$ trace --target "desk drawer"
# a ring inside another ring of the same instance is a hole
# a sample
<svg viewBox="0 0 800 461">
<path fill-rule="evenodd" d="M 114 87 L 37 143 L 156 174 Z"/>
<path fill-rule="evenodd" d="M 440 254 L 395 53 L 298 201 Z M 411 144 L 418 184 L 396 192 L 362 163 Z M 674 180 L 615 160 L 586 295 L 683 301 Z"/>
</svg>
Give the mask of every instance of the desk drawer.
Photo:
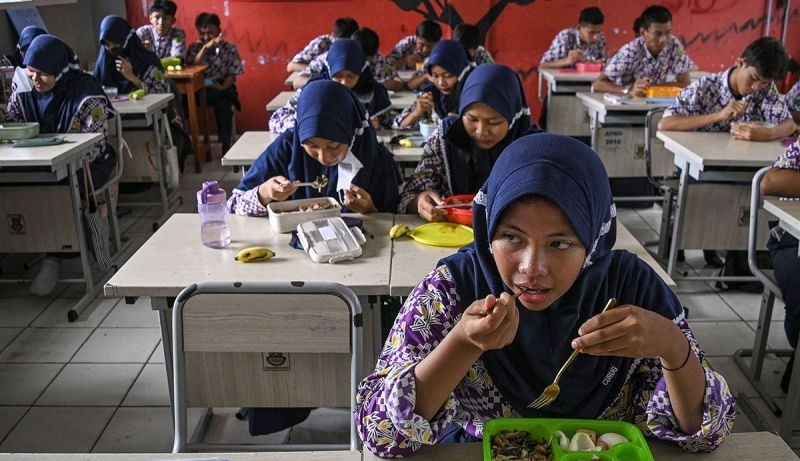
<svg viewBox="0 0 800 461">
<path fill-rule="evenodd" d="M 70 188 L 67 184 L 49 185 L 38 185 L 4 186 L 0 187 L 0 212 L 3 222 L 0 232 L 0 253 L 45 252 L 78 252 L 79 248 L 76 228 L 74 221 Z"/>
</svg>

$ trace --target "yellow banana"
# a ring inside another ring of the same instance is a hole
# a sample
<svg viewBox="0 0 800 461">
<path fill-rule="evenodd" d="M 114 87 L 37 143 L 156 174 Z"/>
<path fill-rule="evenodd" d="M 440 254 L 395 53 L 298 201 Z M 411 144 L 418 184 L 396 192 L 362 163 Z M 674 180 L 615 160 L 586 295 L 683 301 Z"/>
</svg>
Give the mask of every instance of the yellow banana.
<svg viewBox="0 0 800 461">
<path fill-rule="evenodd" d="M 245 263 L 248 262 L 256 262 L 269 260 L 275 256 L 275 252 L 265 247 L 250 247 L 240 251 L 235 257 L 236 261 Z"/>
<path fill-rule="evenodd" d="M 391 239 L 396 239 L 405 235 L 411 231 L 408 226 L 401 224 L 395 224 L 390 230 L 389 235 Z"/>
</svg>

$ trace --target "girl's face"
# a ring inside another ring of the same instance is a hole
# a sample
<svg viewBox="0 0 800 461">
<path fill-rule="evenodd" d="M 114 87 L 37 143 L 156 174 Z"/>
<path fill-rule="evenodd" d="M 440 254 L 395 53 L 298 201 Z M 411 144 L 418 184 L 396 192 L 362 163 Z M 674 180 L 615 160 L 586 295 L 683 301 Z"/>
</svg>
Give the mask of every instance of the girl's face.
<svg viewBox="0 0 800 461">
<path fill-rule="evenodd" d="M 119 57 L 124 53 L 124 49 L 121 45 L 114 42 L 108 40 L 104 40 L 103 43 L 104 48 L 115 58 Z"/>
<path fill-rule="evenodd" d="M 349 89 L 354 88 L 358 82 L 360 75 L 355 73 L 348 70 L 344 70 L 331 77 L 331 81 L 332 80 L 343 85 Z"/>
<path fill-rule="evenodd" d="M 542 311 L 548 308 L 572 286 L 581 271 L 586 254 L 586 250 L 570 224 L 564 212 L 549 200 L 539 197 L 520 200 L 508 207 L 501 217 L 491 243 L 491 248 L 496 265 L 504 283 L 516 292 L 523 289 L 527 292 L 518 298 L 525 308 L 534 311 Z"/>
<path fill-rule="evenodd" d="M 505 138 L 509 130 L 509 121 L 502 116 L 489 106 L 483 103 L 474 103 L 469 106 L 462 117 L 462 121 L 468 134 L 475 142 L 478 147 L 482 149 L 489 149 Z"/>
<path fill-rule="evenodd" d="M 308 139 L 301 144 L 307 154 L 323 165 L 329 167 L 335 166 L 345 158 L 349 146 L 346 144 L 317 137 Z"/>
<path fill-rule="evenodd" d="M 451 73 L 442 67 L 434 64 L 431 68 L 429 75 L 429 79 L 443 95 L 449 95 L 455 88 L 458 82 L 458 76 Z"/>
<path fill-rule="evenodd" d="M 46 73 L 29 65 L 26 68 L 26 72 L 28 76 L 32 81 L 37 92 L 44 93 L 51 91 L 54 87 L 56 83 L 56 77 Z"/>
</svg>

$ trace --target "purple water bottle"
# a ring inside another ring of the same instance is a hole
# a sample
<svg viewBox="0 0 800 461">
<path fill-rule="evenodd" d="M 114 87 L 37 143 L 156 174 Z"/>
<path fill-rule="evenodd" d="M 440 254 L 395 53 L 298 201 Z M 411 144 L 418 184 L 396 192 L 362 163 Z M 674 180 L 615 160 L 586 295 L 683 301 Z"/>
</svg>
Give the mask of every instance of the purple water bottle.
<svg viewBox="0 0 800 461">
<path fill-rule="evenodd" d="M 198 210 L 201 222 L 201 240 L 204 245 L 213 248 L 223 248 L 229 245 L 231 240 L 230 230 L 228 226 L 227 219 L 228 212 L 226 202 L 226 193 L 224 189 L 220 188 L 217 181 L 208 181 L 203 183 L 202 189 L 197 192 Z"/>
</svg>

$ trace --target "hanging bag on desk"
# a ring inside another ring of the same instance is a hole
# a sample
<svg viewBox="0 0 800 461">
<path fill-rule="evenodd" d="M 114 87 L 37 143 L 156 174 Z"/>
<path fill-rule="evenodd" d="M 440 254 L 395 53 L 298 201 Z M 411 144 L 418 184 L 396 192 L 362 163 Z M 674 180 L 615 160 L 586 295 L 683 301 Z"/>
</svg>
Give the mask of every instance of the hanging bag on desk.
<svg viewBox="0 0 800 461">
<path fill-rule="evenodd" d="M 178 156 L 178 148 L 173 139 L 171 126 L 166 116 L 164 116 L 163 119 L 164 130 L 166 134 L 167 145 L 164 146 L 165 152 L 165 170 L 164 174 L 167 187 L 171 189 L 178 189 L 180 184 L 180 166 Z"/>
<path fill-rule="evenodd" d="M 104 271 L 109 270 L 112 266 L 110 251 L 110 228 L 107 213 L 104 217 L 101 212 L 97 199 L 90 169 L 90 162 L 84 160 L 84 181 L 85 203 L 83 210 L 85 224 L 88 229 L 88 235 L 87 235 L 92 252 L 99 267 Z"/>
</svg>

